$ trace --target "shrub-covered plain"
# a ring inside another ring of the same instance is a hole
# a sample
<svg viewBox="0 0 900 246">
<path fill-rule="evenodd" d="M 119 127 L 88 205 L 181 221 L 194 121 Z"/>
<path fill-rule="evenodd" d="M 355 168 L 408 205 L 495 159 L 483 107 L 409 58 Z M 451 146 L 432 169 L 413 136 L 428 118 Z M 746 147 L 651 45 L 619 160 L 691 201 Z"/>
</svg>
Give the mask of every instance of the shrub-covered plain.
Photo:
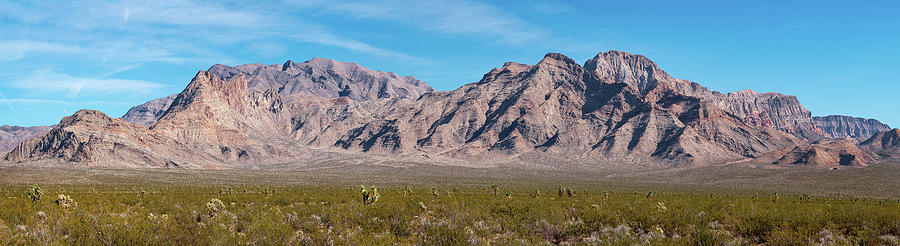
<svg viewBox="0 0 900 246">
<path fill-rule="evenodd" d="M 240 184 L 198 186 L 154 184 L 128 185 L 42 184 L 43 199 L 33 200 L 34 189 L 31 185 L 7 184 L 0 186 L 0 244 L 153 245 L 267 245 L 271 244 L 330 245 L 410 245 L 518 245 L 574 243 L 609 245 L 653 244 L 658 245 L 898 245 L 900 234 L 900 204 L 897 200 L 820 196 L 761 193 L 748 193 L 671 191 L 612 189 L 603 186 L 569 187 L 561 185 L 438 185 L 378 184 L 378 200 L 372 199 L 372 184 L 361 183 L 353 185 L 337 184 L 269 186 Z M 361 191 L 360 185 L 365 185 L 367 195 Z"/>
</svg>

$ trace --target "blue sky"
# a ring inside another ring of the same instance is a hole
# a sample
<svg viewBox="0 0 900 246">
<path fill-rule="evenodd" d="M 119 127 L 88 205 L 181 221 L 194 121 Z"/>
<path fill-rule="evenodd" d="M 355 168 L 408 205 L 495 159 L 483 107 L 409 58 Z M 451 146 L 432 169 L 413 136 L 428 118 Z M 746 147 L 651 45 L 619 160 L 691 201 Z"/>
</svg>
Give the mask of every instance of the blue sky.
<svg viewBox="0 0 900 246">
<path fill-rule="evenodd" d="M 414 76 L 443 91 L 480 79 L 483 74 L 507 61 L 534 64 L 547 52 L 561 52 L 582 63 L 599 52 L 613 49 L 646 55 L 675 77 L 695 81 L 715 90 L 729 92 L 747 88 L 762 92 L 774 91 L 797 96 L 814 115 L 840 114 L 876 118 L 893 126 L 900 126 L 900 44 L 900 5 L 894 1 L 867 1 L 863 4 L 840 1 L 644 1 L 563 1 L 539 0 L 493 1 L 448 0 L 444 1 L 404 1 L 378 0 L 338 2 L 330 1 L 242 1 L 230 2 L 191 0 L 89 1 L 0 1 L 0 124 L 31 126 L 57 123 L 60 118 L 82 108 L 97 109 L 118 118 L 130 107 L 152 99 L 180 92 L 196 72 L 217 63 L 232 65 L 251 63 L 280 64 L 289 59 L 301 62 L 316 56 L 357 63 L 370 68 Z"/>
</svg>

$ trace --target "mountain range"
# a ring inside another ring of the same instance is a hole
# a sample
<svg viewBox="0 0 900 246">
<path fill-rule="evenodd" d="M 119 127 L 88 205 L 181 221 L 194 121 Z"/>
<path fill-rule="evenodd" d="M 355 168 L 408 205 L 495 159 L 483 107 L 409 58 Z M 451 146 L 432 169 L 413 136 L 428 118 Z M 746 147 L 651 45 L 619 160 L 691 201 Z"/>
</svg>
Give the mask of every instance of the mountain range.
<svg viewBox="0 0 900 246">
<path fill-rule="evenodd" d="M 297 163 L 324 156 L 361 155 L 394 157 L 437 162 L 480 163 L 485 162 L 574 163 L 590 166 L 640 165 L 645 166 L 696 166 L 748 160 L 778 165 L 863 166 L 879 157 L 891 157 L 898 147 L 887 126 L 876 121 L 842 116 L 814 117 L 794 96 L 745 90 L 729 93 L 716 92 L 691 81 L 673 78 L 644 56 L 608 50 L 581 64 L 561 54 L 549 53 L 535 65 L 509 62 L 486 73 L 481 80 L 450 91 L 437 91 L 418 79 L 372 70 L 359 65 L 318 58 L 301 63 L 288 61 L 282 65 L 249 64 L 233 67 L 219 64 L 197 74 L 181 93 L 135 106 L 122 119 L 112 118 L 98 111 L 83 110 L 65 118 L 44 136 L 24 141 L 2 158 L 9 164 L 24 164 L 123 167 L 252 168 Z M 852 141 L 841 137 L 867 139 L 859 147 Z"/>
</svg>

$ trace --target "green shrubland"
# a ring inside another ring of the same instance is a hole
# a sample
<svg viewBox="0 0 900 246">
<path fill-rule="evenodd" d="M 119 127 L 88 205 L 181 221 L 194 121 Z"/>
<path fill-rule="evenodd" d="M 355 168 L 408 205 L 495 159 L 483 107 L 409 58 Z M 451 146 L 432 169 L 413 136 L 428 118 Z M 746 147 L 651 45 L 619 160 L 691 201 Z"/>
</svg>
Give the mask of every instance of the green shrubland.
<svg viewBox="0 0 900 246">
<path fill-rule="evenodd" d="M 665 245 L 811 245 L 897 245 L 900 234 L 900 203 L 896 200 L 863 199 L 807 195 L 791 196 L 772 194 L 660 192 L 644 190 L 610 190 L 605 187 L 585 187 L 578 192 L 562 186 L 517 186 L 475 185 L 441 186 L 440 191 L 434 185 L 364 187 L 358 190 L 339 185 L 301 186 L 247 186 L 237 189 L 221 186 L 190 186 L 148 185 L 137 187 L 106 185 L 62 184 L 39 188 L 16 185 L 0 186 L 0 244 L 155 245 L 185 244 L 192 245 L 281 244 L 388 245 L 392 244 L 485 245 L 582 243 L 608 245 L 660 244 Z M 541 195 L 541 190 L 557 189 L 554 195 Z M 59 199 L 36 199 L 38 194 Z"/>
</svg>

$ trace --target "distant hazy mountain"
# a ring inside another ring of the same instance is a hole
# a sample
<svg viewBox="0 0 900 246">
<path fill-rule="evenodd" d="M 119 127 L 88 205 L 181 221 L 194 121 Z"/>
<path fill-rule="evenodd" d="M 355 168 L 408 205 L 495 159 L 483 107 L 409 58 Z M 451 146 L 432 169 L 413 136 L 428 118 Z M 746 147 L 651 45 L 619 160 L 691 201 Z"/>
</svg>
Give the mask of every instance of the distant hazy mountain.
<svg viewBox="0 0 900 246">
<path fill-rule="evenodd" d="M 4 154 L 16 147 L 20 143 L 26 140 L 43 135 L 53 127 L 51 126 L 20 127 L 18 126 L 1 125 L 0 128 L 0 155 Z"/>
</svg>

